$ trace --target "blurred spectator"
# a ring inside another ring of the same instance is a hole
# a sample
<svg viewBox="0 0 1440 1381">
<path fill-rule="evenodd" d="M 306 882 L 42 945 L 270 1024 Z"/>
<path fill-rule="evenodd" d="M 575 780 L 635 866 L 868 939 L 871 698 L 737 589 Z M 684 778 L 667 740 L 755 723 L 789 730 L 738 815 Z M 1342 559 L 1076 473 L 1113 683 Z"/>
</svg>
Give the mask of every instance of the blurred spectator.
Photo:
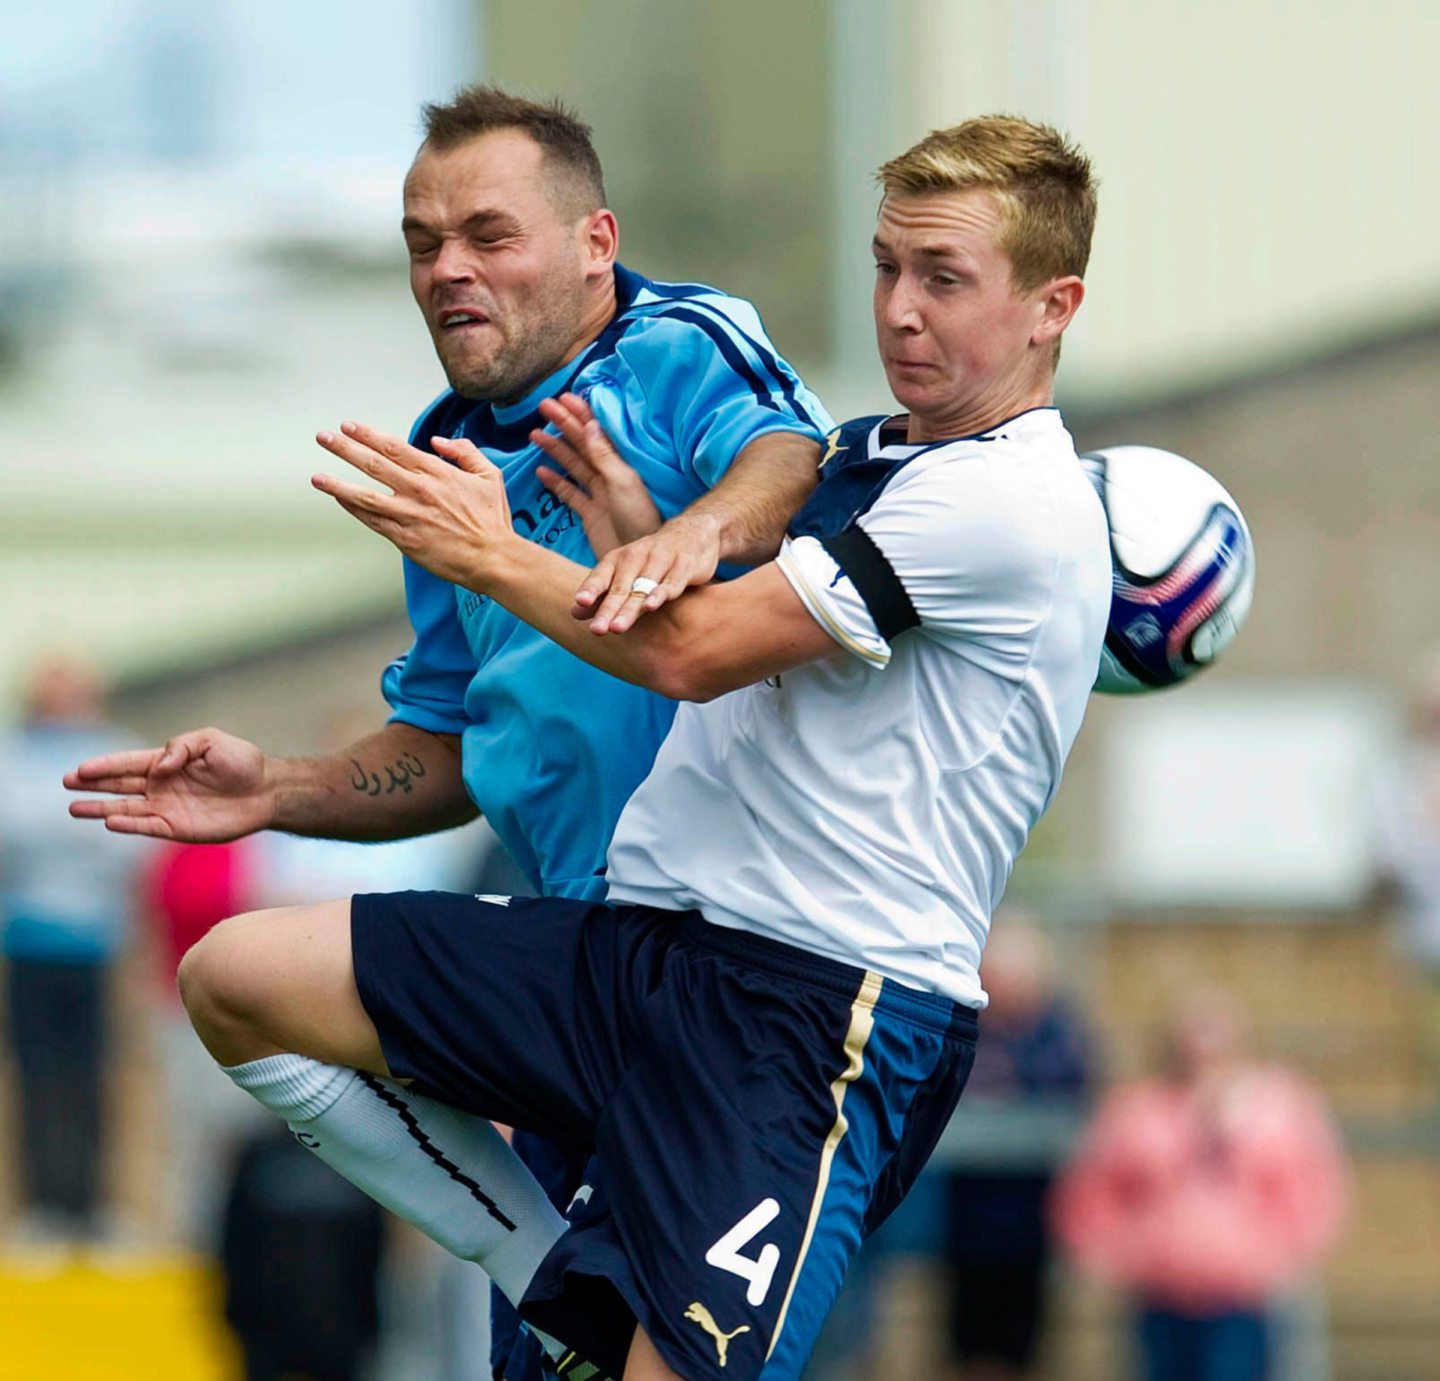
<svg viewBox="0 0 1440 1381">
<path fill-rule="evenodd" d="M 1427 985 L 1426 1037 L 1433 1068 L 1440 1070 L 1440 651 L 1436 651 L 1425 668 L 1415 700 L 1412 734 L 1398 763 L 1386 782 L 1378 803 L 1380 866 L 1383 879 L 1389 883 L 1399 903 L 1400 940 L 1418 978 Z"/>
<path fill-rule="evenodd" d="M 55 1242 L 95 1236 L 99 1226 L 106 1143 L 102 1087 L 111 972 L 127 941 L 137 870 L 145 855 L 135 842 L 70 820 L 61 775 L 79 761 L 129 746 L 129 740 L 106 721 L 102 689 L 95 668 L 77 657 L 51 656 L 40 663 L 29 676 L 20 726 L 0 739 L 0 772 L 11 788 L 0 796 L 0 943 L 8 968 L 8 1037 L 17 1075 L 24 1237 Z"/>
<path fill-rule="evenodd" d="M 1060 1236 L 1082 1267 L 1130 1292 L 1137 1310 L 1138 1339 L 1149 1381 L 1261 1381 L 1273 1373 L 1269 1308 L 1319 1262 L 1336 1237 L 1344 1199 L 1344 1168 L 1336 1136 L 1319 1093 L 1288 1071 L 1264 1065 L 1244 1055 L 1236 1012 L 1225 993 L 1192 997 L 1170 1026 L 1164 1076 L 1119 1087 L 1106 1098 L 1075 1160 L 1056 1187 L 1055 1218 Z"/>
<path fill-rule="evenodd" d="M 166 1182 L 167 1216 L 173 1232 L 191 1248 L 211 1252 L 217 1239 L 225 1176 L 241 1134 L 271 1123 L 268 1114 L 228 1080 L 217 1076 L 213 1059 L 200 1043 L 180 1002 L 174 977 L 184 953 L 222 919 L 255 908 L 258 891 L 256 843 L 247 839 L 228 844 L 206 845 L 167 842 L 158 848 L 142 885 L 142 903 L 159 991 L 153 1006 L 153 1024 L 168 1095 Z"/>
<path fill-rule="evenodd" d="M 945 1255 L 951 1268 L 950 1322 L 952 1343 L 966 1381 L 1008 1381 L 1029 1376 L 1045 1320 L 1046 1281 L 1051 1252 L 1045 1209 L 1059 1148 L 1024 1165 L 966 1170 L 950 1175 L 951 1203 Z M 1040 932 L 1013 914 L 999 918 L 983 959 L 982 976 L 990 1000 L 962 1115 L 979 1118 L 1008 1108 L 1054 1110 L 1057 1105 L 1077 1115 L 1092 1078 L 1089 1045 L 1079 1018 L 1054 991 L 1049 950 Z"/>
<path fill-rule="evenodd" d="M 248 1381 L 351 1381 L 360 1374 L 374 1347 L 379 1325 L 378 1290 L 384 1231 L 383 1212 L 375 1202 L 301 1147 L 284 1126 L 272 1125 L 253 1137 L 240 1152 L 224 1215 L 220 1254 L 225 1283 L 225 1315 L 242 1345 Z"/>
</svg>

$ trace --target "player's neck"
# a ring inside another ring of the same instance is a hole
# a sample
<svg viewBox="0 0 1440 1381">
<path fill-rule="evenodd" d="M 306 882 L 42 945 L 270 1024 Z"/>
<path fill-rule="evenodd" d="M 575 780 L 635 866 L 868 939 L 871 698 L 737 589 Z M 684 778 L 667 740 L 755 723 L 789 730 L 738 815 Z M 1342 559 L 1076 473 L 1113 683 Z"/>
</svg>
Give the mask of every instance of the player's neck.
<svg viewBox="0 0 1440 1381">
<path fill-rule="evenodd" d="M 921 413 L 912 410 L 908 415 L 906 440 L 910 444 L 927 444 L 938 441 L 982 434 L 1029 410 L 1053 405 L 1053 375 L 1048 374 L 996 390 L 984 397 L 962 400 L 948 408 Z"/>
<path fill-rule="evenodd" d="M 617 309 L 617 302 L 615 278 L 612 271 L 586 308 L 581 320 L 580 328 L 570 349 L 556 365 L 557 369 L 571 362 L 592 344 L 613 320 Z"/>
</svg>

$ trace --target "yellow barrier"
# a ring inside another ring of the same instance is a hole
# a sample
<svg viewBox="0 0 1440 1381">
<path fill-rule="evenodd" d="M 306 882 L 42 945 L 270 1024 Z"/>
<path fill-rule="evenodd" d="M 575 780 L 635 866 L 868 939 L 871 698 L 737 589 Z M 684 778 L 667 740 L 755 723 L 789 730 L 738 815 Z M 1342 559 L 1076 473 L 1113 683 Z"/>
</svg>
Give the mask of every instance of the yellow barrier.
<svg viewBox="0 0 1440 1381">
<path fill-rule="evenodd" d="M 235 1350 L 220 1318 L 219 1281 L 211 1267 L 194 1258 L 111 1253 L 56 1255 L 45 1252 L 0 1251 L 0 1381 L 150 1381 L 229 1381 L 240 1374 Z"/>
</svg>

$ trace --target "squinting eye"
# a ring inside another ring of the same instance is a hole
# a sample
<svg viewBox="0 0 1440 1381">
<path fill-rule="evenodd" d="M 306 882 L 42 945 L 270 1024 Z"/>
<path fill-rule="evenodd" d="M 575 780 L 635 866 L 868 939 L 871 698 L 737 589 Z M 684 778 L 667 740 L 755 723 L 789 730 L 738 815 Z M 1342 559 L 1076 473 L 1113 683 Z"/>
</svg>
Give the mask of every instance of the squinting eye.
<svg viewBox="0 0 1440 1381">
<path fill-rule="evenodd" d="M 894 275 L 897 271 L 896 266 L 884 261 L 877 261 L 875 265 L 876 272 L 883 275 Z"/>
<path fill-rule="evenodd" d="M 408 247 L 408 251 L 411 258 L 422 258 L 434 254 L 438 249 L 438 245 L 434 244 L 413 244 Z"/>
</svg>

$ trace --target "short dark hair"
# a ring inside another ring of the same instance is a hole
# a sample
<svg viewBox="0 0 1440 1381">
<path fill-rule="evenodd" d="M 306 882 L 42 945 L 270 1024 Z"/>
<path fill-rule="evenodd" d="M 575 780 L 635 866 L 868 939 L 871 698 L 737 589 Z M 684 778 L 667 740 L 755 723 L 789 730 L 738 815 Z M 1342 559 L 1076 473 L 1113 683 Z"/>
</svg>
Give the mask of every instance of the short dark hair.
<svg viewBox="0 0 1440 1381">
<path fill-rule="evenodd" d="M 468 140 L 496 130 L 515 129 L 527 134 L 541 149 L 552 176 L 552 195 L 558 204 L 578 216 L 607 204 L 601 164 L 593 144 L 591 128 L 557 98 L 541 102 L 514 95 L 494 85 L 480 84 L 461 89 L 448 103 L 426 103 L 422 108 L 425 136 L 424 146 L 444 153 Z"/>
</svg>

